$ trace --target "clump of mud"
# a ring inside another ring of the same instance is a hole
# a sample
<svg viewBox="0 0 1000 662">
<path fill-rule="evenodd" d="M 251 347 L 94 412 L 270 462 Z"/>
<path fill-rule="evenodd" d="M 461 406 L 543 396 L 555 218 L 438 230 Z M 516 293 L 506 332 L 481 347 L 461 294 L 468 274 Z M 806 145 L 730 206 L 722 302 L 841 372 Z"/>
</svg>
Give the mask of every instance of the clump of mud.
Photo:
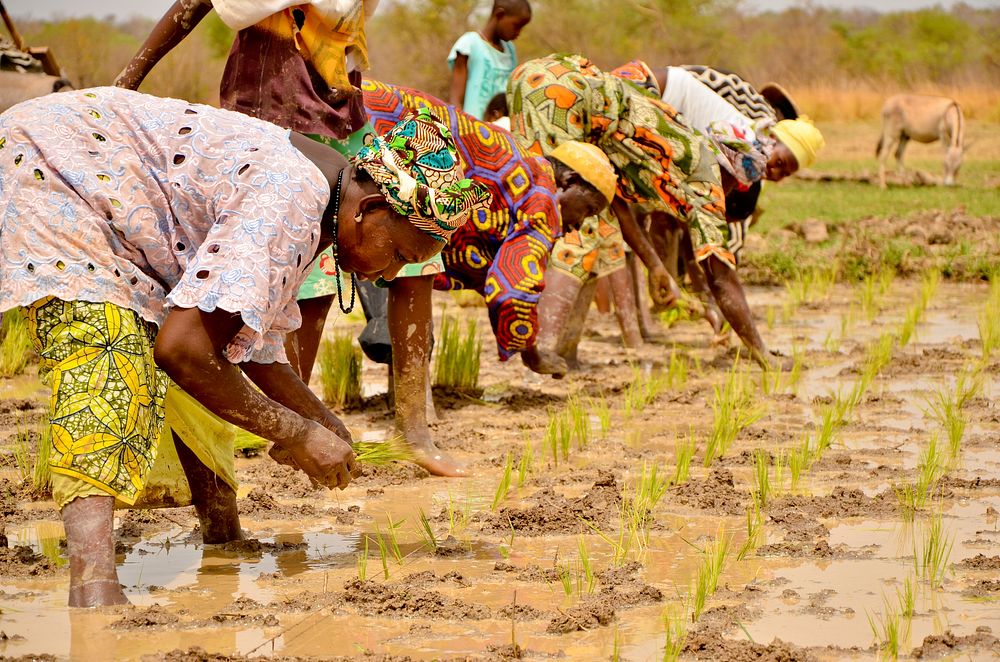
<svg viewBox="0 0 1000 662">
<path fill-rule="evenodd" d="M 811 662 L 816 659 L 803 649 L 777 639 L 766 645 L 746 640 L 733 640 L 725 639 L 720 631 L 714 628 L 701 628 L 688 635 L 682 655 L 705 660 L 725 660 L 729 662 Z"/>
<path fill-rule="evenodd" d="M 747 501 L 747 495 L 735 487 L 732 473 L 728 470 L 717 466 L 713 468 L 710 474 L 705 479 L 693 479 L 683 484 L 671 488 L 668 492 L 671 501 L 686 506 L 708 511 L 719 514 L 734 515 L 744 514 Z"/>
<path fill-rule="evenodd" d="M 308 549 L 308 544 L 304 542 L 293 543 L 289 542 L 267 542 L 252 538 L 232 541 L 212 546 L 212 550 L 242 555 L 260 556 L 264 553 L 278 554 L 302 551 Z"/>
<path fill-rule="evenodd" d="M 17 546 L 10 548 L 0 546 L 0 576 L 15 577 L 29 577 L 51 575 L 59 569 L 50 559 L 40 554 L 36 554 L 29 546 Z"/>
<path fill-rule="evenodd" d="M 954 656 L 960 653 L 972 659 L 974 653 L 983 654 L 990 653 L 989 657 L 997 657 L 1000 653 L 1000 639 L 993 635 L 990 627 L 982 626 L 977 629 L 975 635 L 957 636 L 949 630 L 941 635 L 930 635 L 926 637 L 920 647 L 913 649 L 911 656 L 917 659 L 935 659 Z"/>
<path fill-rule="evenodd" d="M 552 634 L 566 634 L 578 631 L 588 631 L 601 626 L 607 626 L 614 620 L 615 614 L 614 607 L 606 599 L 596 598 L 588 598 L 577 606 L 560 612 L 550 620 L 545 632 Z"/>
<path fill-rule="evenodd" d="M 131 607 L 126 610 L 121 618 L 110 625 L 111 629 L 124 630 L 149 629 L 176 625 L 180 620 L 178 616 L 168 611 L 160 605 L 153 605 L 145 608 Z"/>
<path fill-rule="evenodd" d="M 642 568 L 641 563 L 634 562 L 624 566 L 597 572 L 595 576 L 599 583 L 599 597 L 605 597 L 618 608 L 657 603 L 663 601 L 663 594 L 660 589 L 642 581 L 638 576 Z"/>
<path fill-rule="evenodd" d="M 813 518 L 838 518 L 857 517 L 894 518 L 898 508 L 896 497 L 889 492 L 885 492 L 872 497 L 867 496 L 862 490 L 855 488 L 835 487 L 829 495 L 821 496 L 787 496 L 775 500 L 768 510 L 774 520 L 788 520 L 797 516 L 790 511 L 797 511 L 801 515 Z"/>
<path fill-rule="evenodd" d="M 311 504 L 292 505 L 279 503 L 270 493 L 259 487 L 255 487 L 245 498 L 238 501 L 238 515 L 254 519 L 275 519 L 309 517 L 317 515 L 317 509 Z"/>
<path fill-rule="evenodd" d="M 511 527 L 520 535 L 530 536 L 580 533 L 588 530 L 586 521 L 600 527 L 608 526 L 618 512 L 620 501 L 620 489 L 613 473 L 604 471 L 587 493 L 575 499 L 568 499 L 549 488 L 543 489 L 531 496 L 534 505 L 524 508 L 504 506 L 498 512 L 485 515 L 482 529 L 484 533 L 510 532 Z"/>
<path fill-rule="evenodd" d="M 986 570 L 1000 570 L 1000 556 L 987 556 L 980 553 L 975 556 L 965 559 L 956 565 L 957 568 L 965 569 Z"/>
<path fill-rule="evenodd" d="M 346 602 L 355 606 L 362 614 L 457 620 L 482 620 L 491 616 L 490 610 L 485 606 L 473 604 L 446 596 L 440 593 L 407 586 L 381 584 L 373 581 L 363 581 L 356 579 L 346 583 L 344 598 Z"/>
</svg>

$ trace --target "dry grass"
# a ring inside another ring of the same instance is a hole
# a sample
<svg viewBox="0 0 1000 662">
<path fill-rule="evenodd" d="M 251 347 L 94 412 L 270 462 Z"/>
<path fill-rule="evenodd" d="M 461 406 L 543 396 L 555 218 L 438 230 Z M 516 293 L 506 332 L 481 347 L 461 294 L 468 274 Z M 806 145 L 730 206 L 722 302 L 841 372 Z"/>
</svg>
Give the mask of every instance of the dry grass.
<svg viewBox="0 0 1000 662">
<path fill-rule="evenodd" d="M 796 101 L 802 110 L 818 122 L 837 121 L 879 120 L 882 106 L 887 97 L 896 93 L 912 93 L 951 97 L 957 100 L 962 108 L 966 119 L 993 122 L 1000 122 L 1000 90 L 992 86 L 984 85 L 942 86 L 931 84 L 921 84 L 908 89 L 903 89 L 897 85 L 889 86 L 856 82 L 852 83 L 847 82 L 837 85 L 818 85 L 811 87 L 796 87 L 793 92 Z"/>
</svg>

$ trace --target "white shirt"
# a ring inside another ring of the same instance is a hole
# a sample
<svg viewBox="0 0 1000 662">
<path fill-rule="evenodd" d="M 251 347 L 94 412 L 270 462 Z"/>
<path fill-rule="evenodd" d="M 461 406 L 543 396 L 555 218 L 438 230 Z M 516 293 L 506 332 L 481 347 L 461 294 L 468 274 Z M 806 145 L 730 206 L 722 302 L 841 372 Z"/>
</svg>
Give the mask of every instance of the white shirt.
<svg viewBox="0 0 1000 662">
<path fill-rule="evenodd" d="M 706 132 L 712 123 L 717 122 L 725 123 L 746 131 L 752 131 L 753 121 L 742 114 L 733 106 L 685 69 L 677 67 L 668 67 L 667 83 L 661 99 L 679 111 L 690 126 L 698 131 Z"/>
</svg>

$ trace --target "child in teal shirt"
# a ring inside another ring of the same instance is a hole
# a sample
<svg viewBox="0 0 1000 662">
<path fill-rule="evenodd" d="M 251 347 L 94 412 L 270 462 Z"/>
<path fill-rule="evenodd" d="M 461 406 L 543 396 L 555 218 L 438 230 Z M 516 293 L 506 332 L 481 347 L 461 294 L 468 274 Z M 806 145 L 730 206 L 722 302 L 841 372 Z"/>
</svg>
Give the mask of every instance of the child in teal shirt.
<svg viewBox="0 0 1000 662">
<path fill-rule="evenodd" d="M 450 94 L 450 103 L 479 119 L 483 120 L 487 104 L 497 94 L 505 91 L 507 82 L 517 63 L 516 51 L 513 42 L 531 19 L 531 8 L 528 0 L 495 0 L 489 21 L 481 32 L 466 32 L 454 44 L 449 55 L 448 62 L 452 70 Z"/>
</svg>

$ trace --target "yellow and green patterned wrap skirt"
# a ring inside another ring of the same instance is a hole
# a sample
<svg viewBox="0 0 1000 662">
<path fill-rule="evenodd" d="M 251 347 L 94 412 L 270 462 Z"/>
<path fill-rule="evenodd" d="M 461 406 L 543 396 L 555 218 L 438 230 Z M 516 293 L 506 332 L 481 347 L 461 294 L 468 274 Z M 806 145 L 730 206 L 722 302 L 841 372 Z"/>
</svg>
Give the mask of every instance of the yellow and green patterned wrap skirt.
<svg viewBox="0 0 1000 662">
<path fill-rule="evenodd" d="M 75 498 L 96 495 L 113 495 L 121 506 L 187 505 L 191 494 L 173 446 L 175 433 L 198 458 L 235 489 L 232 426 L 217 418 L 171 382 L 165 373 L 156 367 L 152 358 L 156 331 L 135 312 L 112 304 L 61 300 L 49 296 L 26 307 L 29 335 L 41 358 L 40 375 L 52 388 L 50 403 L 51 451 L 49 461 L 53 476 L 53 495 L 60 508 Z"/>
</svg>

